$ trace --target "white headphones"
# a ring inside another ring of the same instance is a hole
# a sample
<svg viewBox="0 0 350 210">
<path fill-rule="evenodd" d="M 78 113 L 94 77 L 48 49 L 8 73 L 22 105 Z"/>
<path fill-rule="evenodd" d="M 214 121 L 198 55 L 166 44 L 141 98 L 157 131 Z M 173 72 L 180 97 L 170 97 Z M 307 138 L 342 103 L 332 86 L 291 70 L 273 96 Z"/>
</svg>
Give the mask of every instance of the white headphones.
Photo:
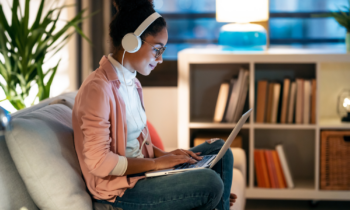
<svg viewBox="0 0 350 210">
<path fill-rule="evenodd" d="M 151 15 L 145 20 L 142 23 L 136 30 L 134 33 L 129 33 L 124 36 L 122 40 L 122 45 L 125 51 L 129 53 L 134 53 L 138 51 L 141 47 L 142 43 L 142 41 L 140 37 L 145 30 L 158 18 L 162 16 L 158 13 L 156 12 Z"/>
</svg>

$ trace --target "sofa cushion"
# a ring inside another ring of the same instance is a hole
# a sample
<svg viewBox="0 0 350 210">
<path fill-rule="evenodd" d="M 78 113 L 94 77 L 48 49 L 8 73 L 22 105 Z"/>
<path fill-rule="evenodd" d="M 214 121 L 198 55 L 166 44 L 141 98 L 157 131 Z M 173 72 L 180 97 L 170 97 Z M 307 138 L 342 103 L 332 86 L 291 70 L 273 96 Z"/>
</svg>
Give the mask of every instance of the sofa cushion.
<svg viewBox="0 0 350 210">
<path fill-rule="evenodd" d="M 13 130 L 6 134 L 6 141 L 13 160 L 32 198 L 40 209 L 61 210 L 67 209 L 82 210 L 92 209 L 92 204 L 90 196 L 86 191 L 85 183 L 82 178 L 79 164 L 74 147 L 71 117 L 72 112 L 70 108 L 61 104 L 46 106 L 38 110 L 21 112 L 22 113 L 13 117 Z"/>
<path fill-rule="evenodd" d="M 21 110 L 19 110 L 11 115 L 13 117 L 19 116 L 24 114 L 29 113 L 44 107 L 54 102 L 56 102 L 60 100 L 61 99 L 66 99 L 64 100 L 68 103 L 66 104 L 68 107 L 68 104 L 74 104 L 75 99 L 75 95 L 76 97 L 78 91 L 76 91 L 72 92 L 64 93 L 55 97 L 50 98 L 46 99 L 35 105 Z"/>
<path fill-rule="evenodd" d="M 241 210 L 245 209 L 245 204 L 246 200 L 245 197 L 245 193 L 246 185 L 245 178 L 242 173 L 238 169 L 234 168 L 233 171 L 232 183 L 231 188 L 231 193 L 233 193 L 237 195 L 237 197 L 236 201 L 232 207 L 230 207 L 230 210 Z"/>
<path fill-rule="evenodd" d="M 31 198 L 25 186 L 23 181 L 20 176 L 12 159 L 8 150 L 6 142 L 3 136 L 0 139 L 0 210 L 11 209 L 15 209 L 17 210 L 23 207 L 32 210 L 36 210 L 38 209 Z"/>
</svg>

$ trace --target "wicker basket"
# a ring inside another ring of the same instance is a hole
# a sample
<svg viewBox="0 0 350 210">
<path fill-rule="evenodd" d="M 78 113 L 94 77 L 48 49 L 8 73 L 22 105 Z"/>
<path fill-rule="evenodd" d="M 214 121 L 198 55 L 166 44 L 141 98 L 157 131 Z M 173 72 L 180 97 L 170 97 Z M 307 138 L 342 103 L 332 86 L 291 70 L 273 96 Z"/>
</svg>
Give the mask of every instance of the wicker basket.
<svg viewBox="0 0 350 210">
<path fill-rule="evenodd" d="M 321 146 L 320 161 L 321 159 L 320 168 L 320 189 L 325 190 L 350 190 L 350 135 L 350 131 L 321 131 Z"/>
</svg>

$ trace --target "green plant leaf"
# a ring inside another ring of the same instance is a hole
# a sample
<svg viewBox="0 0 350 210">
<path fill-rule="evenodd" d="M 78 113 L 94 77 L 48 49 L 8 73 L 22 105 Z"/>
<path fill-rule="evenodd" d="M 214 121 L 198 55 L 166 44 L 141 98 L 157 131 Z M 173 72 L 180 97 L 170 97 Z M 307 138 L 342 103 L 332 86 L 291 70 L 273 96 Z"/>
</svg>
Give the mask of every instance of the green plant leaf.
<svg viewBox="0 0 350 210">
<path fill-rule="evenodd" d="M 45 0 L 41 0 L 41 1 L 38 11 L 36 18 L 31 28 L 31 30 L 35 29 L 39 26 L 42 15 L 43 9 L 45 4 Z"/>
<path fill-rule="evenodd" d="M 28 33 L 28 30 L 29 26 L 28 28 L 29 18 L 29 8 L 30 10 L 29 6 L 30 0 L 26 0 L 25 3 L 25 11 L 24 16 L 22 22 L 22 27 L 23 37 L 26 38 Z"/>
<path fill-rule="evenodd" d="M 0 38 L 0 46 L 2 46 L 1 49 L 0 47 L 1 53 L 4 58 L 5 62 L 5 66 L 7 70 L 8 75 L 11 71 L 10 58 L 8 57 L 8 53 L 5 40 L 4 41 L 5 37 L 4 39 L 5 36 L 1 35 Z M 0 25 L 0 34 L 4 34 L 4 31 L 2 25 Z"/>
<path fill-rule="evenodd" d="M 49 79 L 46 85 L 45 86 L 46 91 L 45 91 L 47 95 L 46 94 L 46 98 L 49 98 L 50 97 L 50 93 L 51 85 L 53 81 L 54 77 L 55 76 L 59 65 L 61 61 L 61 58 L 58 62 L 58 63 L 53 69 Z"/>
<path fill-rule="evenodd" d="M 0 24 L 2 24 L 3 28 L 4 26 L 5 31 L 9 32 L 10 27 L 6 18 L 4 14 L 2 5 L 0 3 Z"/>
</svg>

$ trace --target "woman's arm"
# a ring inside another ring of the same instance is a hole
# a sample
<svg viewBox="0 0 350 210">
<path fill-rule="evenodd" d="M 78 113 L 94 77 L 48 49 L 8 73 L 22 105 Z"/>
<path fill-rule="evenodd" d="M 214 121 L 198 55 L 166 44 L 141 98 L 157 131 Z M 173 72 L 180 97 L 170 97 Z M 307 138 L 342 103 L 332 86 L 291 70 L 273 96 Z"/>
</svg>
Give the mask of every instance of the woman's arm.
<svg viewBox="0 0 350 210">
<path fill-rule="evenodd" d="M 154 159 L 148 158 L 127 158 L 128 165 L 125 174 L 124 172 L 124 176 L 132 174 L 135 174 L 144 172 L 149 171 L 156 170 L 156 164 Z"/>
<path fill-rule="evenodd" d="M 193 164 L 197 162 L 197 161 L 185 155 L 178 155 L 171 154 L 167 155 L 164 155 L 160 157 L 152 159 L 153 158 L 126 158 L 128 163 L 127 164 L 127 168 L 124 174 L 122 175 L 124 176 L 132 174 L 136 174 L 149 171 L 156 170 L 166 169 L 171 168 L 179 164 L 185 163 L 185 162 Z M 118 176 L 118 174 L 115 174 L 113 170 L 112 171 L 109 175 L 114 175 Z"/>
<path fill-rule="evenodd" d="M 169 153 L 162 150 L 158 148 L 153 145 L 154 154 L 155 158 L 163 156 L 169 154 Z"/>
</svg>

